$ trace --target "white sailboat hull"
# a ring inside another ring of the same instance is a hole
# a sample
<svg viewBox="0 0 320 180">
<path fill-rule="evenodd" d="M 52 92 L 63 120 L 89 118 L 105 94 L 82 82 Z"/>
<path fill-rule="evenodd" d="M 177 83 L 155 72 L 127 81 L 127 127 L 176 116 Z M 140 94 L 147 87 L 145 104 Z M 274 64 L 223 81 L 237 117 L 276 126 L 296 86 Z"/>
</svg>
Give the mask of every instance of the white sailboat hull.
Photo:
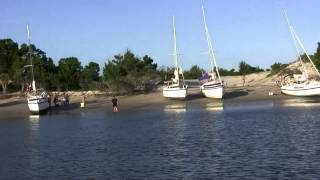
<svg viewBox="0 0 320 180">
<path fill-rule="evenodd" d="M 49 104 L 46 98 L 31 98 L 33 99 L 28 99 L 28 106 L 31 113 L 39 113 L 45 111 L 49 108 Z"/>
<path fill-rule="evenodd" d="M 185 87 L 173 87 L 173 88 L 169 86 L 163 88 L 163 96 L 167 98 L 181 99 L 185 99 L 187 95 L 187 88 Z"/>
<path fill-rule="evenodd" d="M 297 96 L 319 96 L 320 94 L 320 84 L 314 85 L 315 84 L 312 84 L 308 85 L 292 85 L 282 86 L 281 88 L 281 92 L 288 95 Z"/>
<path fill-rule="evenodd" d="M 220 84 L 222 83 L 212 83 L 208 82 L 210 83 L 204 83 L 200 88 L 201 91 L 204 96 L 208 98 L 218 99 L 222 99 L 223 97 L 224 92 L 223 85 Z"/>
</svg>

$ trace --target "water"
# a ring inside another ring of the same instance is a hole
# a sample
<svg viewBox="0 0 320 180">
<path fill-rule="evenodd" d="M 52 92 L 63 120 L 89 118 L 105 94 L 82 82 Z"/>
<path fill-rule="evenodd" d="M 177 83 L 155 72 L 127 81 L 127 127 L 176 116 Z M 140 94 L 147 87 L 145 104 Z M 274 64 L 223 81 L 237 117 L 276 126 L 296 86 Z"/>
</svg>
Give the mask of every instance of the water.
<svg viewBox="0 0 320 180">
<path fill-rule="evenodd" d="M 178 102 L 169 105 L 140 107 L 116 114 L 98 109 L 75 110 L 42 116 L 32 116 L 18 119 L 0 120 L 0 179 L 151 179 L 320 179 L 320 104 L 316 102 L 276 101 L 264 101 L 240 103 L 218 103 L 198 104 Z"/>
</svg>

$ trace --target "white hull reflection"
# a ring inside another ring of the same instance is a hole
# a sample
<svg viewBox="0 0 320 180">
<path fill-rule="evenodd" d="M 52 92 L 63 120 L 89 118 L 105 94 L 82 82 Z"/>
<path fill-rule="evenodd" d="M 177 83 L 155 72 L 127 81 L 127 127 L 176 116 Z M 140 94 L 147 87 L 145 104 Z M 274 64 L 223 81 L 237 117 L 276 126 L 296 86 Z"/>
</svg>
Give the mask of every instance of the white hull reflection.
<svg viewBox="0 0 320 180">
<path fill-rule="evenodd" d="M 235 103 L 231 103 L 226 106 L 225 105 L 224 111 L 243 111 L 260 110 L 274 108 L 275 104 L 273 101 L 258 101 L 256 102 Z"/>
<path fill-rule="evenodd" d="M 40 124 L 39 126 L 40 115 L 29 115 L 29 122 L 30 128 L 34 131 L 39 130 Z"/>
<path fill-rule="evenodd" d="M 185 113 L 186 111 L 186 104 L 173 104 L 169 105 L 165 105 L 164 108 L 164 112 L 177 113 Z"/>
<path fill-rule="evenodd" d="M 223 103 L 221 102 L 217 102 L 213 103 L 210 103 L 206 104 L 205 110 L 206 109 L 208 111 L 215 111 L 220 112 L 218 111 L 223 111 L 224 107 L 223 109 Z"/>
<path fill-rule="evenodd" d="M 29 115 L 29 120 L 33 122 L 38 122 L 40 118 L 40 115 Z"/>
<path fill-rule="evenodd" d="M 320 107 L 320 102 L 312 100 L 298 99 L 289 99 L 287 100 L 282 100 L 280 103 L 281 106 L 286 107 Z"/>
</svg>

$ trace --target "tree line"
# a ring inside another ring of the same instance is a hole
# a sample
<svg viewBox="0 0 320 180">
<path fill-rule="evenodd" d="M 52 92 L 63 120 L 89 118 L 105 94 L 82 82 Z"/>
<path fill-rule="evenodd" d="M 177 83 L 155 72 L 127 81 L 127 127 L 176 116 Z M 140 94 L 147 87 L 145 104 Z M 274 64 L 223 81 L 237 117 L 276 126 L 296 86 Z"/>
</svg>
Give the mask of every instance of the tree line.
<svg viewBox="0 0 320 180">
<path fill-rule="evenodd" d="M 99 73 L 100 69 L 98 64 L 94 62 L 89 62 L 86 66 L 82 66 L 78 58 L 74 57 L 61 58 L 56 66 L 51 57 L 47 57 L 46 53 L 32 44 L 29 46 L 26 44 L 19 45 L 11 39 L 2 39 L 0 42 L 0 79 L 3 92 L 6 92 L 7 87 L 13 91 L 19 90 L 23 92 L 25 91 L 32 78 L 31 75 L 30 60 L 32 58 L 34 69 L 34 76 L 38 86 L 50 90 L 74 90 L 82 88 L 86 88 L 92 83 L 100 81 Z"/>
<path fill-rule="evenodd" d="M 48 57 L 44 51 L 38 48 L 32 43 L 29 47 L 26 43 L 20 45 L 11 39 L 0 39 L 0 77 L 1 91 L 5 94 L 7 90 L 25 92 L 26 88 L 31 83 L 31 68 L 25 66 L 30 65 L 30 57 L 32 58 L 34 66 L 34 76 L 38 87 L 51 91 L 86 90 L 108 90 L 122 94 L 132 93 L 138 91 L 150 91 L 163 81 L 170 80 L 174 71 L 174 67 L 159 67 L 150 56 L 146 55 L 142 57 L 137 56 L 129 50 L 121 54 L 116 55 L 105 63 L 102 70 L 97 62 L 91 61 L 83 66 L 77 57 L 68 57 L 62 58 L 55 64 L 52 58 Z M 258 66 L 253 66 L 241 60 L 238 67 L 238 70 L 232 69 L 229 70 L 221 68 L 219 70 L 221 76 L 234 75 L 243 75 L 265 71 Z M 184 70 L 184 75 L 185 79 L 196 79 L 203 75 L 205 70 L 194 64 L 189 70 Z M 311 56 L 318 69 L 320 66 L 320 43 L 318 43 L 317 52 Z M 285 66 L 280 63 L 276 63 L 271 66 L 271 73 L 276 73 Z"/>
<path fill-rule="evenodd" d="M 244 61 L 242 61 L 239 63 L 238 70 L 233 69 L 227 70 L 229 69 L 219 68 L 219 72 L 221 76 L 235 76 L 248 74 L 262 72 L 266 71 L 258 66 L 256 66 L 256 67 L 249 64 Z M 206 71 L 202 68 L 196 65 L 194 65 L 188 70 L 184 71 L 184 75 L 186 79 L 196 79 L 202 76 Z"/>
<path fill-rule="evenodd" d="M 83 66 L 77 57 L 71 57 L 61 58 L 56 65 L 51 57 L 47 57 L 45 52 L 38 48 L 33 44 L 30 45 L 24 44 L 19 45 L 11 39 L 0 39 L 0 81 L 2 92 L 5 94 L 8 90 L 25 92 L 27 87 L 30 86 L 32 80 L 30 64 L 32 59 L 34 67 L 34 77 L 38 88 L 40 87 L 52 91 L 85 90 L 102 90 L 109 89 L 115 92 L 124 93 L 130 93 L 139 90 L 151 90 L 155 84 L 162 80 L 157 69 L 157 64 L 153 62 L 152 58 L 146 55 L 141 58 L 138 57 L 128 50 L 123 54 L 116 55 L 105 64 L 101 73 L 100 65 L 93 61 L 89 62 L 87 65 Z"/>
</svg>

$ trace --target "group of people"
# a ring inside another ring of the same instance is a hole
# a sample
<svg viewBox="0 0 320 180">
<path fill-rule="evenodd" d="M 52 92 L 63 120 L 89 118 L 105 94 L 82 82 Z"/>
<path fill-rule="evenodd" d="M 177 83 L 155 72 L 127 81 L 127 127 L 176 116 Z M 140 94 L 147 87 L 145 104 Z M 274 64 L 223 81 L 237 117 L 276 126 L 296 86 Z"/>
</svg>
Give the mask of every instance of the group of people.
<svg viewBox="0 0 320 180">
<path fill-rule="evenodd" d="M 114 95 L 111 100 L 112 104 L 112 108 L 113 106 L 112 110 L 114 113 L 118 112 L 118 100 Z M 81 108 L 84 108 L 85 106 L 85 102 L 87 97 L 84 93 L 82 96 L 82 100 L 80 104 Z"/>
<path fill-rule="evenodd" d="M 64 92 L 61 96 L 59 93 L 54 93 L 53 96 L 50 92 L 48 95 L 48 102 L 50 107 L 51 107 L 52 101 L 53 99 L 53 103 L 55 107 L 59 106 L 59 101 L 60 103 L 60 105 L 68 105 L 69 103 L 69 97 L 68 93 Z"/>
<path fill-rule="evenodd" d="M 61 95 L 58 93 L 51 94 L 50 92 L 48 95 L 48 101 L 50 108 L 52 104 L 52 101 L 55 107 L 59 106 L 59 101 L 61 104 L 62 105 L 68 105 L 69 103 L 69 97 L 68 93 L 65 92 Z M 113 107 L 112 111 L 114 112 L 118 112 L 118 100 L 114 95 L 111 101 Z M 86 96 L 84 94 L 83 96 L 82 103 L 85 103 Z"/>
</svg>

